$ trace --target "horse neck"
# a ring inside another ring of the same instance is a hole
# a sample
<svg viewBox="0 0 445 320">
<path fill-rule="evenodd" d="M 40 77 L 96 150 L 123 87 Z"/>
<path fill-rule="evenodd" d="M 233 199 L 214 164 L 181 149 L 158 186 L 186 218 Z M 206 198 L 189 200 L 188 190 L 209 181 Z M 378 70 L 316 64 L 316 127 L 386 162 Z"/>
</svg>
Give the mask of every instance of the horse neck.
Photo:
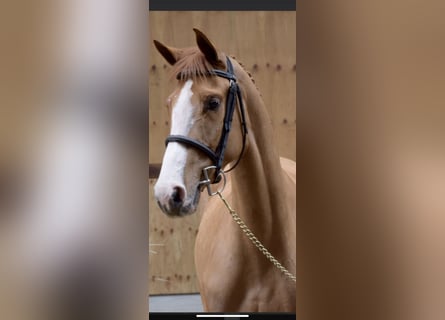
<svg viewBox="0 0 445 320">
<path fill-rule="evenodd" d="M 285 201 L 285 189 L 283 183 L 284 179 L 279 156 L 274 144 L 272 124 L 259 92 L 247 74 L 242 75 L 241 80 L 245 94 L 246 113 L 250 124 L 246 151 L 239 165 L 232 173 L 232 194 L 235 210 L 239 211 L 241 217 L 253 231 L 261 236 L 262 241 L 269 241 L 279 245 L 277 235 L 281 234 L 280 229 L 285 227 L 287 212 Z"/>
</svg>

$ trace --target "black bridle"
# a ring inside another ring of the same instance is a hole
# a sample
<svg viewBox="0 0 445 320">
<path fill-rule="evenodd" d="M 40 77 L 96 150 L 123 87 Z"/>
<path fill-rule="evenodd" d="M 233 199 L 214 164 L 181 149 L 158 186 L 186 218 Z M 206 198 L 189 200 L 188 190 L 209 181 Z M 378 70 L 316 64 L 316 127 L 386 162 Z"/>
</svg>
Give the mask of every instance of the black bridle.
<svg viewBox="0 0 445 320">
<path fill-rule="evenodd" d="M 241 117 L 241 122 L 243 138 L 242 147 L 240 154 L 235 164 L 228 170 L 226 172 L 233 170 L 239 163 L 244 152 L 246 142 L 247 128 L 244 107 L 240 89 L 233 71 L 233 66 L 228 56 L 227 59 L 227 71 L 218 70 L 216 69 L 212 70 L 207 74 L 210 76 L 217 76 L 229 79 L 230 85 L 227 95 L 225 115 L 222 132 L 218 146 L 215 150 L 198 141 L 182 135 L 169 135 L 166 139 L 166 145 L 171 142 L 175 142 L 182 143 L 199 150 L 208 156 L 214 165 L 212 168 L 215 169 L 215 177 L 213 181 L 205 180 L 204 184 L 212 183 L 218 183 L 220 180 L 221 173 L 223 173 L 222 168 L 226 148 L 232 123 L 233 116 L 235 108 L 236 100 L 238 100 L 238 105 Z M 205 172 L 206 177 L 208 177 L 206 170 Z"/>
</svg>

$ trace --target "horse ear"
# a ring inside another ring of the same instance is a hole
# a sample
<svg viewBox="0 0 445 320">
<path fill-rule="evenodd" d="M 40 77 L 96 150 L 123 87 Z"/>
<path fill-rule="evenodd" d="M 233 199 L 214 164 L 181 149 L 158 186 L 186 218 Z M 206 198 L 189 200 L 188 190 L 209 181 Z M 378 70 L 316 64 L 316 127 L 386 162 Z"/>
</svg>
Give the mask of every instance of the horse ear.
<svg viewBox="0 0 445 320">
<path fill-rule="evenodd" d="M 198 46 L 200 50 L 204 55 L 206 59 L 211 65 L 215 67 L 219 66 L 224 65 L 218 57 L 218 54 L 216 49 L 214 46 L 206 36 L 199 30 L 195 28 L 193 28 L 194 33 L 195 31 L 196 37 L 196 41 Z"/>
<path fill-rule="evenodd" d="M 166 60 L 169 64 L 173 65 L 179 60 L 179 56 L 180 50 L 175 48 L 169 47 L 164 45 L 158 41 L 154 39 L 154 43 L 156 47 L 159 52 Z"/>
</svg>

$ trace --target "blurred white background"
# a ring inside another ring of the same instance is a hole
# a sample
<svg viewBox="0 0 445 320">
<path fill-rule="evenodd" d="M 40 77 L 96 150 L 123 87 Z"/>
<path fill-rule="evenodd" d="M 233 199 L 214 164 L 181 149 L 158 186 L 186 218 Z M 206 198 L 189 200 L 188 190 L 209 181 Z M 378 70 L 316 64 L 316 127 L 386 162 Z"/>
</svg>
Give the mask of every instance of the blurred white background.
<svg viewBox="0 0 445 320">
<path fill-rule="evenodd" d="M 23 4 L 11 1 L 2 2 L 0 10 L 0 40 L 2 52 L 0 62 L 0 318 L 21 320 L 58 319 L 119 319 L 142 318 L 146 311 L 146 289 L 148 242 L 148 200 L 148 129 L 147 55 L 148 9 L 146 2 L 110 0 L 75 0 L 60 2 L 42 1 Z"/>
</svg>

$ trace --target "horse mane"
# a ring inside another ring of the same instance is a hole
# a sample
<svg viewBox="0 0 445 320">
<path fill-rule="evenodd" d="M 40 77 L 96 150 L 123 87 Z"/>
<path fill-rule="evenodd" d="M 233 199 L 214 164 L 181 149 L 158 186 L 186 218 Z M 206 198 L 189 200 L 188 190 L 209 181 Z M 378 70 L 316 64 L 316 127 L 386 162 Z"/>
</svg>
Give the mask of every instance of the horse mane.
<svg viewBox="0 0 445 320">
<path fill-rule="evenodd" d="M 243 63 L 240 62 L 235 56 L 231 55 L 230 57 L 234 60 L 238 62 L 238 63 L 244 71 L 249 77 L 253 84 L 255 84 L 256 87 L 259 92 L 258 86 L 257 88 L 255 80 L 252 75 L 246 68 Z"/>
<path fill-rule="evenodd" d="M 247 74 L 250 79 L 255 86 L 256 89 L 261 97 L 262 97 L 261 91 L 259 89 L 255 81 L 255 80 L 252 75 L 246 68 L 243 63 L 240 62 L 235 56 L 231 55 L 230 57 L 234 60 L 238 62 L 238 63 L 246 74 Z"/>
</svg>

